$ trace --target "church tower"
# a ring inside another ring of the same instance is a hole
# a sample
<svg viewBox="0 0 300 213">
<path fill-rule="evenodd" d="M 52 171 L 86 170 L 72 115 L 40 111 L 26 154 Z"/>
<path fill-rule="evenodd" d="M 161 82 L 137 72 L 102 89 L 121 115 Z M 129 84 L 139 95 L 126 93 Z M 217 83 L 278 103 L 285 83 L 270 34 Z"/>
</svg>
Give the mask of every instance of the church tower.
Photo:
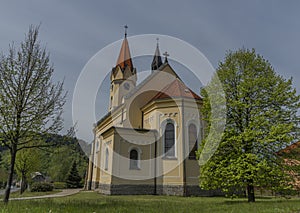
<svg viewBox="0 0 300 213">
<path fill-rule="evenodd" d="M 110 90 L 110 94 L 109 111 L 119 106 L 122 102 L 123 97 L 133 89 L 136 85 L 137 78 L 136 74 L 136 70 L 133 66 L 128 42 L 127 37 L 127 24 L 125 27 L 125 35 L 121 48 L 117 62 L 115 67 L 112 69 L 110 78 L 111 84 Z"/>
</svg>

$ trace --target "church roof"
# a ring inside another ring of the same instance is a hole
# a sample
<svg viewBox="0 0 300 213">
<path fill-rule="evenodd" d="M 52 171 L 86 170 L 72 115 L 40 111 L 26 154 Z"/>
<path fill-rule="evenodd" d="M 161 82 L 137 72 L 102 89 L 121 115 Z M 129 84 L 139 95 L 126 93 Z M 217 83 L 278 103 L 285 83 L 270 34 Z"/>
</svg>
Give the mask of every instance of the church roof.
<svg viewBox="0 0 300 213">
<path fill-rule="evenodd" d="M 202 100 L 202 98 L 195 93 L 184 84 L 180 79 L 176 78 L 175 80 L 164 88 L 156 95 L 152 98 L 150 102 L 156 100 L 168 98 L 173 97 L 173 98 L 178 97 L 190 98 L 198 100 Z"/>
<path fill-rule="evenodd" d="M 300 147 L 300 141 L 296 142 L 286 147 L 278 152 L 280 154 L 288 154 L 294 152 L 298 152 L 297 154 L 299 153 Z"/>
<path fill-rule="evenodd" d="M 132 96 L 138 91 L 153 78 L 161 72 L 159 71 L 163 71 L 166 67 L 170 67 L 173 70 L 171 66 L 170 66 L 168 62 L 165 63 L 164 63 L 159 67 L 157 71 L 153 72 L 152 71 L 150 75 L 149 75 L 131 91 L 126 95 L 123 97 L 126 99 L 131 97 Z M 180 79 L 180 78 L 174 70 L 174 76 L 175 74 L 176 78 Z"/>
<path fill-rule="evenodd" d="M 133 65 L 130 52 L 128 41 L 125 33 L 125 37 L 122 43 L 121 49 L 119 55 L 116 65 L 116 67 L 119 66 L 122 70 L 125 69 L 126 66 L 129 66 L 131 70 L 132 68 L 133 70 Z"/>
</svg>

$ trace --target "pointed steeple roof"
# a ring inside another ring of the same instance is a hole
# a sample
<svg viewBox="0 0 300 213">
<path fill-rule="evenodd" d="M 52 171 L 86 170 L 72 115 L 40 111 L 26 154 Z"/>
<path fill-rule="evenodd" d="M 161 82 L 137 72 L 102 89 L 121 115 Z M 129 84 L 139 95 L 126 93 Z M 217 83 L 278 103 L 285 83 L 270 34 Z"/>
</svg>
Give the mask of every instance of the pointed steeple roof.
<svg viewBox="0 0 300 213">
<path fill-rule="evenodd" d="M 125 29 L 125 36 L 123 41 L 122 44 L 118 59 L 116 64 L 116 68 L 119 65 L 122 70 L 126 68 L 124 67 L 130 66 L 128 67 L 132 70 L 133 69 L 133 65 L 130 52 L 129 46 L 127 38 L 127 32 Z M 127 26 L 124 28 L 127 29 Z"/>
<path fill-rule="evenodd" d="M 158 39 L 157 40 L 157 44 L 155 52 L 151 66 L 151 70 L 154 71 L 152 70 L 157 70 L 162 64 L 162 60 L 160 54 Z"/>
</svg>

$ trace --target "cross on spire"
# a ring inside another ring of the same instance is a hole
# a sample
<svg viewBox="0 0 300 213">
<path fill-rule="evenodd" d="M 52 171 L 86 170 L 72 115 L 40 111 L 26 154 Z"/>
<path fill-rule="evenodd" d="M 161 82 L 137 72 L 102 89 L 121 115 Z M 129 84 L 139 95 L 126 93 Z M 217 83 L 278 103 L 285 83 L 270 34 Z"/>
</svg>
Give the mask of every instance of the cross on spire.
<svg viewBox="0 0 300 213">
<path fill-rule="evenodd" d="M 167 58 L 169 55 L 167 51 L 164 51 L 166 52 L 162 54 L 165 56 L 165 63 L 169 62 L 168 61 Z"/>
<path fill-rule="evenodd" d="M 165 51 L 165 53 L 162 54 L 167 58 L 169 55 L 167 51 Z"/>
<path fill-rule="evenodd" d="M 128 27 L 127 24 L 124 26 L 125 30 L 125 39 L 127 36 L 127 31 Z"/>
</svg>

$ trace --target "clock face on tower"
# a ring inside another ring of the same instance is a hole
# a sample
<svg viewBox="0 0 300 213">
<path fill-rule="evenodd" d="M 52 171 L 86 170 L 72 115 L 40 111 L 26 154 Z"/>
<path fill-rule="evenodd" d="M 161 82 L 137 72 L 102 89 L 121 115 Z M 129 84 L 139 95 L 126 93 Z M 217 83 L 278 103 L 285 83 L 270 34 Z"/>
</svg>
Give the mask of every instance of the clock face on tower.
<svg viewBox="0 0 300 213">
<path fill-rule="evenodd" d="M 130 88 L 130 84 L 126 82 L 127 83 L 124 83 L 123 87 L 125 88 L 123 89 L 129 90 Z"/>
</svg>

